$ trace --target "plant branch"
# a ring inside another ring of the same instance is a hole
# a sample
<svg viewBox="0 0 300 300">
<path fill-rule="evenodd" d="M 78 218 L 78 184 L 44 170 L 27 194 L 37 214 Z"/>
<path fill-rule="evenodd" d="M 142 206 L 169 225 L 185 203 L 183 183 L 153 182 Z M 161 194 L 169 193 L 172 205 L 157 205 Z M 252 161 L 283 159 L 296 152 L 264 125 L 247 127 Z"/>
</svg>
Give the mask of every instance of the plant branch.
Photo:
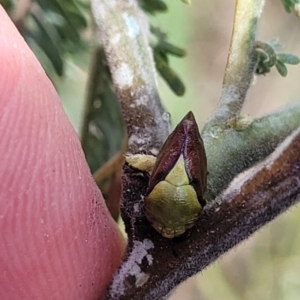
<svg viewBox="0 0 300 300">
<path fill-rule="evenodd" d="M 203 138 L 206 148 L 209 170 L 207 200 L 213 200 L 222 190 L 227 189 L 220 196 L 206 206 L 195 226 L 184 235 L 173 239 L 166 239 L 156 232 L 145 217 L 143 210 L 143 198 L 148 187 L 149 175 L 128 165 L 124 165 L 123 182 L 123 194 L 121 210 L 128 237 L 127 253 L 104 298 L 109 299 L 162 299 L 178 284 L 203 269 L 227 251 L 296 202 L 300 193 L 300 128 L 278 146 L 299 124 L 300 104 L 297 103 L 279 112 L 253 121 L 239 131 L 229 124 L 238 117 L 252 79 L 257 60 L 254 49 L 257 24 L 264 4 L 264 0 L 237 0 L 232 42 L 224 79 L 222 95 L 217 110 L 203 131 Z M 148 24 L 134 1 L 100 1 L 92 0 L 94 14 L 98 25 L 115 86 L 128 128 L 129 148 L 130 153 L 148 153 L 157 154 L 168 133 L 168 115 L 164 113 L 159 100 L 156 87 L 152 56 L 148 42 Z M 226 188 L 233 177 L 256 163 L 260 163 L 239 176 Z M 275 147 L 279 148 L 264 161 L 259 162 L 273 151 Z"/>
<path fill-rule="evenodd" d="M 205 207 L 195 227 L 190 231 L 189 236 L 170 240 L 164 238 L 157 233 L 146 220 L 140 208 L 143 202 L 141 194 L 145 193 L 147 178 L 126 165 L 125 172 L 126 179 L 124 188 L 125 194 L 124 199 L 130 202 L 124 203 L 125 217 L 131 220 L 131 226 L 128 231 L 131 251 L 116 275 L 105 299 L 162 299 L 178 284 L 206 267 L 213 261 L 240 242 L 295 203 L 299 199 L 300 191 L 300 128 L 290 136 L 264 161 L 238 176 L 221 196 Z"/>
<path fill-rule="evenodd" d="M 224 77 L 221 97 L 217 108 L 210 120 L 206 125 L 204 130 L 210 130 L 213 126 L 223 127 L 227 121 L 239 115 L 246 98 L 246 94 L 250 86 L 257 61 L 257 55 L 254 48 L 256 36 L 258 21 L 263 9 L 265 0 L 237 0 L 231 44 Z"/>
<path fill-rule="evenodd" d="M 297 101 L 270 114 L 257 119 L 254 119 L 252 123 L 242 130 L 237 131 L 233 128 L 228 128 L 221 131 L 220 129 L 216 132 L 203 132 L 202 137 L 204 142 L 207 155 L 208 169 L 208 176 L 207 191 L 204 198 L 209 202 L 213 200 L 220 192 L 226 188 L 233 178 L 241 172 L 262 160 L 268 155 L 293 131 L 299 127 L 300 113 L 300 102 Z"/>
<path fill-rule="evenodd" d="M 157 154 L 162 144 L 168 135 L 169 121 L 168 115 L 163 110 L 157 90 L 156 73 L 153 60 L 153 56 L 149 44 L 149 25 L 147 20 L 135 1 L 124 0 L 122 1 L 100 0 L 91 0 L 92 8 L 100 38 L 103 43 L 113 80 L 115 90 L 121 104 L 123 116 L 127 125 L 128 139 L 128 151 L 133 154 L 144 152 Z"/>
</svg>

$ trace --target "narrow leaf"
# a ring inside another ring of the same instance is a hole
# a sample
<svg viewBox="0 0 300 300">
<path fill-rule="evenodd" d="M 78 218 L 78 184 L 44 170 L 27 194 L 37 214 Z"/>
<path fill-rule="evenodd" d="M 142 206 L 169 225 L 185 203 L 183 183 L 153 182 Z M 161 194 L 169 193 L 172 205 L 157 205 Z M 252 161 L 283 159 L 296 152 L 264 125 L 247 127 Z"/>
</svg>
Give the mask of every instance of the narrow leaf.
<svg viewBox="0 0 300 300">
<path fill-rule="evenodd" d="M 286 77 L 287 75 L 287 69 L 284 63 L 278 60 L 275 66 L 276 66 L 276 68 L 279 73 L 282 77 Z"/>
<path fill-rule="evenodd" d="M 154 50 L 154 58 L 156 65 L 157 70 L 164 79 L 169 86 L 176 95 L 181 96 L 185 93 L 185 87 L 183 83 L 176 73 L 174 72 L 166 62 L 164 56 L 158 51 Z"/>
<path fill-rule="evenodd" d="M 277 54 L 277 59 L 281 61 L 283 63 L 292 65 L 296 65 L 300 63 L 300 59 L 296 55 L 285 53 L 280 53 L 282 54 Z"/>
<path fill-rule="evenodd" d="M 178 57 L 182 57 L 186 56 L 186 51 L 183 49 L 173 45 L 165 41 L 160 41 L 158 45 L 158 46 L 161 50 Z"/>
</svg>

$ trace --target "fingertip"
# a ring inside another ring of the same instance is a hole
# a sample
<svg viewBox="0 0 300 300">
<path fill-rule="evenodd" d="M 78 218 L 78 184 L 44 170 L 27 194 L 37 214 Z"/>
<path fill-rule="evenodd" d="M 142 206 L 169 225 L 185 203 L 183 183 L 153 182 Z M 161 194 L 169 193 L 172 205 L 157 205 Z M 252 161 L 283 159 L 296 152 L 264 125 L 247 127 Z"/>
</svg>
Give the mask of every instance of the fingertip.
<svg viewBox="0 0 300 300">
<path fill-rule="evenodd" d="M 116 225 L 107 211 L 104 201 L 93 180 L 76 134 L 68 120 L 53 86 L 40 65 L 2 7 L 0 7 L 0 114 L 0 156 L 1 160 L 0 177 L 0 298 L 5 299 L 94 299 L 103 292 L 118 265 L 123 254 L 125 243 Z"/>
</svg>

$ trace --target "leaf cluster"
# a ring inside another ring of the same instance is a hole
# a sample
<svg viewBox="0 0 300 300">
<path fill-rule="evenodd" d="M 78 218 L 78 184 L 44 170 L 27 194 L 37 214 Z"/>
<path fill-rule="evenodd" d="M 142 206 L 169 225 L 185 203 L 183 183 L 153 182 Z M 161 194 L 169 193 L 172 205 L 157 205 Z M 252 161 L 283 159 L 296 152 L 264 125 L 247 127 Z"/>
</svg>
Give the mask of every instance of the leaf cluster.
<svg viewBox="0 0 300 300">
<path fill-rule="evenodd" d="M 300 63 L 300 59 L 296 55 L 288 53 L 277 53 L 276 49 L 277 47 L 275 43 L 271 41 L 270 43 L 256 42 L 256 46 L 255 48 L 257 52 L 258 56 L 258 63 L 256 69 L 256 74 L 260 75 L 264 75 L 270 72 L 271 68 L 275 66 L 278 72 L 282 77 L 286 77 L 288 72 L 285 64 L 296 65 Z"/>
<path fill-rule="evenodd" d="M 87 14 L 89 10 L 88 2 L 83 0 L 70 0 L 66 1 L 60 0 L 36 0 L 31 3 L 29 7 L 23 11 L 14 21 L 17 27 L 37 56 L 50 77 L 53 73 L 59 76 L 64 75 L 65 63 L 65 57 L 74 55 L 82 50 L 86 50 L 86 41 L 84 41 L 82 32 L 88 28 L 88 18 Z M 6 7 L 11 9 L 9 11 L 13 17 L 15 12 L 22 9 L 22 2 L 13 3 L 12 1 L 6 0 Z"/>
<path fill-rule="evenodd" d="M 294 12 L 299 18 L 300 16 L 300 1 L 298 0 L 281 0 L 283 5 L 285 9 L 288 13 Z"/>
<path fill-rule="evenodd" d="M 165 81 L 172 91 L 178 96 L 182 96 L 185 92 L 185 87 L 183 82 L 180 77 L 173 69 L 170 64 L 169 56 L 183 57 L 187 55 L 185 50 L 174 45 L 169 42 L 166 33 L 161 30 L 161 28 L 153 26 L 150 26 L 150 29 L 153 36 L 152 37 L 151 46 L 153 50 L 153 54 L 157 71 Z M 142 9 L 147 13 L 152 15 L 158 13 L 167 12 L 168 8 L 164 1 L 158 0 L 140 0 L 139 3 Z"/>
</svg>

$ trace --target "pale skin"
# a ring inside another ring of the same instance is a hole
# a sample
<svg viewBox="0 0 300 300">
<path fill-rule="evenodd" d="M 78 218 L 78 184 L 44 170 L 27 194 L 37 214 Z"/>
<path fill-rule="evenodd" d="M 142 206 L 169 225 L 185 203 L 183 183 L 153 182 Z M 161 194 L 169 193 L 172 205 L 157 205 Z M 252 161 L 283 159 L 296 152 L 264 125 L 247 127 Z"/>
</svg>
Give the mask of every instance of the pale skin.
<svg viewBox="0 0 300 300">
<path fill-rule="evenodd" d="M 64 299 L 83 300 L 96 299 L 103 294 L 124 253 L 125 241 L 116 225 L 106 209 L 103 198 L 96 186 L 87 166 L 78 138 L 72 126 L 63 111 L 58 95 L 39 63 L 18 32 L 2 7 L 0 6 L 0 219 L 0 299 Z"/>
</svg>

